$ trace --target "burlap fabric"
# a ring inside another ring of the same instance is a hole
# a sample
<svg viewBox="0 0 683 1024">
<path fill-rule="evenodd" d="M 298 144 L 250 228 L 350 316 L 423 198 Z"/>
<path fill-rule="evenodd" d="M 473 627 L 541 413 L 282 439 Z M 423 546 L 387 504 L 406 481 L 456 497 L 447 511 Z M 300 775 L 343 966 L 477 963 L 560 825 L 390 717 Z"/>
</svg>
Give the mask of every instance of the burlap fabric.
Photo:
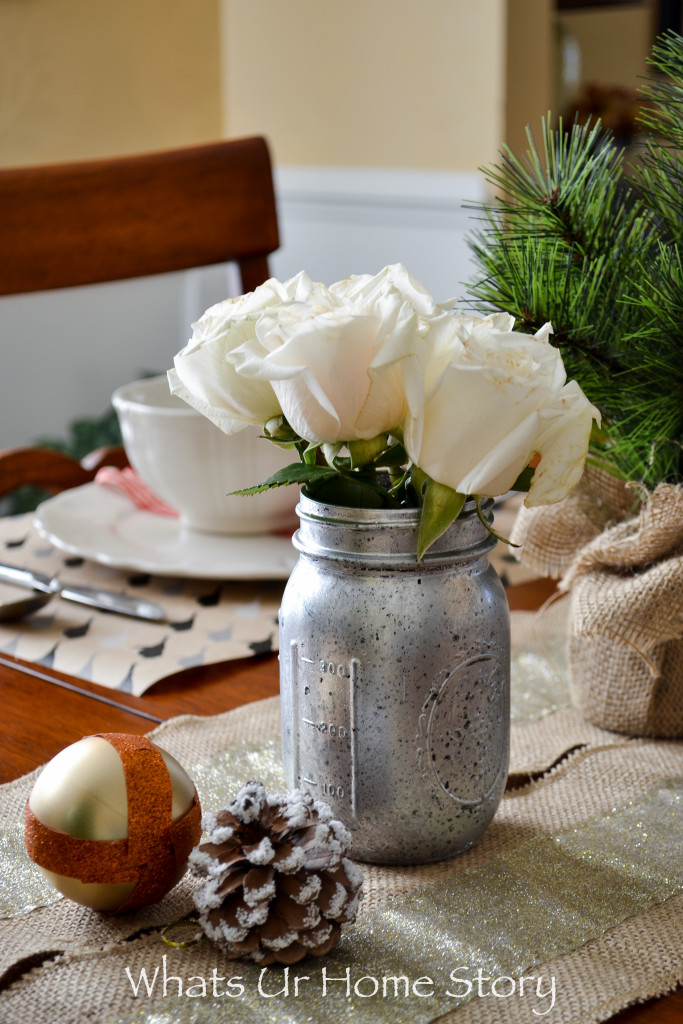
<svg viewBox="0 0 683 1024">
<path fill-rule="evenodd" d="M 521 546 L 521 559 L 524 564 L 544 575 L 559 578 L 567 571 L 579 551 L 607 528 L 628 518 L 638 510 L 642 497 L 641 493 L 614 476 L 587 467 L 579 484 L 563 501 L 552 505 L 530 508 L 521 505 L 510 534 L 511 542 Z"/>
<path fill-rule="evenodd" d="M 209 978 L 216 967 L 221 976 L 239 975 L 249 982 L 244 964 L 229 965 L 206 940 L 182 950 L 164 946 L 158 929 L 192 911 L 192 880 L 187 877 L 159 905 L 120 917 L 105 917 L 64 900 L 0 921 L 0 1021 L 39 1024 L 79 1024 L 83 1021 L 212 1024 L 232 1021 L 317 1022 L 435 1020 L 428 1001 L 417 999 L 414 1017 L 403 1000 L 357 1000 L 347 1006 L 319 999 L 312 1017 L 296 999 L 283 997 L 245 1000 L 181 998 L 173 982 L 165 996 L 157 989 L 151 999 L 142 987 L 135 996 L 129 978 L 139 979 L 143 968 L 150 979 L 166 953 L 170 972 L 185 980 Z M 683 750 L 680 744 L 626 739 L 585 724 L 575 710 L 568 708 L 528 725 L 513 727 L 512 769 L 518 780 L 528 773 L 527 784 L 509 791 L 483 839 L 465 855 L 449 862 L 414 868 L 383 868 L 364 865 L 365 894 L 358 923 L 406 893 L 446 882 L 456 894 L 467 872 L 482 870 L 534 842 L 610 814 L 616 806 L 639 800 L 647 789 L 683 774 Z M 639 910 L 626 908 L 615 924 L 549 958 L 554 928 L 589 921 L 599 892 L 611 883 L 617 901 L 625 878 L 620 872 L 621 843 L 607 854 L 593 883 L 598 889 L 575 892 L 574 907 L 566 904 L 566 892 L 559 896 L 553 925 L 534 951 L 535 974 L 556 978 L 557 1000 L 550 1018 L 557 1024 L 586 1024 L 605 1020 L 627 1004 L 671 991 L 683 978 L 680 950 L 681 896 L 654 897 Z M 186 716 L 167 723 L 151 734 L 187 767 L 233 744 L 261 743 L 279 734 L 279 701 L 271 698 L 207 720 Z M 475 998 L 439 1018 L 452 1024 L 523 1024 L 548 1006 L 525 998 Z M 468 911 L 484 969 L 492 966 L 484 957 L 488 939 L 499 933 L 510 913 L 511 894 L 504 888 L 496 898 L 497 913 L 473 903 Z M 641 822 L 638 810 L 637 839 L 628 850 L 638 877 L 648 883 L 650 876 L 648 849 L 653 833 L 645 804 Z M 36 773 L 1 788 L 0 827 L 17 818 Z M 523 933 L 539 915 L 530 889 L 518 905 Z M 578 858 L 577 884 L 595 868 L 595 853 L 588 853 L 583 869 Z M 678 841 L 664 820 L 659 841 L 671 845 Z M 400 941 L 400 951 L 422 938 L 408 933 Z M 399 954 L 397 947 L 386 948 L 387 968 Z M 373 973 L 359 952 L 358 974 Z M 301 973 L 313 976 L 321 967 L 307 963 Z M 556 884 L 561 889 L 566 880 L 561 861 Z"/>
<path fill-rule="evenodd" d="M 683 736 L 683 487 L 661 484 L 648 496 L 604 474 L 589 470 L 575 492 L 556 506 L 520 511 L 510 538 L 522 546 L 522 561 L 545 574 L 561 577 L 558 589 L 570 593 L 569 642 L 570 686 L 574 703 L 589 720 L 602 727 L 633 735 Z"/>
</svg>

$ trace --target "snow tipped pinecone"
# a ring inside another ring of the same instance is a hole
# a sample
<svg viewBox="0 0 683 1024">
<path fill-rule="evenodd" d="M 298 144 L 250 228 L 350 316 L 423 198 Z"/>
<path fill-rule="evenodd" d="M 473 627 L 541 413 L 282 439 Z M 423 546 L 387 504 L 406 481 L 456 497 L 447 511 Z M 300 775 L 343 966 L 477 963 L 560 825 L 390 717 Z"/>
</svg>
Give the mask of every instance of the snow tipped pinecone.
<svg viewBox="0 0 683 1024">
<path fill-rule="evenodd" d="M 205 815 L 201 824 L 211 839 L 193 850 L 189 861 L 195 873 L 206 878 L 194 897 L 203 931 L 232 959 L 249 958 L 266 965 L 276 962 L 292 965 L 307 955 L 320 956 L 327 954 L 339 940 L 342 923 L 354 921 L 360 900 L 363 876 L 359 868 L 346 857 L 352 838 L 342 823 L 333 819 L 329 806 L 298 790 L 286 795 L 268 796 L 261 782 L 249 782 L 241 789 L 227 810 Z"/>
</svg>

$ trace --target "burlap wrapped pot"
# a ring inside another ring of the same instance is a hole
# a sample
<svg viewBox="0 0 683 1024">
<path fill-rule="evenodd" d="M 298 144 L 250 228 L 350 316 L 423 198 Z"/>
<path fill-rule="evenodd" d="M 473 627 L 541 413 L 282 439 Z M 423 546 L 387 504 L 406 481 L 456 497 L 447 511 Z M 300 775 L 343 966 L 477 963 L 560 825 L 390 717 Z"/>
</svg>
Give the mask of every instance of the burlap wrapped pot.
<svg viewBox="0 0 683 1024">
<path fill-rule="evenodd" d="M 562 503 L 544 508 L 521 510 L 510 539 L 522 546 L 524 562 L 551 576 L 560 577 L 559 589 L 570 594 L 569 635 L 570 684 L 573 701 L 587 719 L 602 727 L 636 736 L 676 737 L 683 735 L 683 486 L 660 484 L 649 496 L 594 470 L 588 470 L 578 488 Z"/>
</svg>

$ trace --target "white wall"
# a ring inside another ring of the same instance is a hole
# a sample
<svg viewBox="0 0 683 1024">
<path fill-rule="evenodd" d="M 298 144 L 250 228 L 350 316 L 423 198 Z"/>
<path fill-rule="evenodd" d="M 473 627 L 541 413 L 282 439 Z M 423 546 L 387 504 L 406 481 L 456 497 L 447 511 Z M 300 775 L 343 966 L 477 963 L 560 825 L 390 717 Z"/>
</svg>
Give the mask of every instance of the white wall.
<svg viewBox="0 0 683 1024">
<path fill-rule="evenodd" d="M 205 308 L 190 275 L 175 274 L 133 281 L 53 291 L 35 295 L 0 298 L 0 448 L 27 443 L 44 436 L 66 439 L 67 424 L 76 417 L 97 418 L 107 411 L 113 388 L 148 372 L 161 372 L 171 364 L 173 356 L 188 338 L 188 324 Z M 209 302 L 226 295 L 226 268 L 211 271 L 211 278 L 219 277 Z"/>
<path fill-rule="evenodd" d="M 99 417 L 107 410 L 112 390 L 146 372 L 163 372 L 190 335 L 192 322 L 211 304 L 235 292 L 235 276 L 222 266 L 205 271 L 0 299 L 0 448 L 28 443 L 44 435 L 65 438 L 69 421 L 77 417 Z M 282 247 L 271 259 L 271 273 L 284 279 L 304 269 L 315 279 L 330 283 L 354 273 L 375 273 L 388 263 L 401 262 L 440 300 L 462 296 L 470 268 L 465 236 L 473 227 L 472 214 L 463 209 L 463 201 L 484 197 L 483 181 L 477 174 L 373 169 L 292 167 L 275 169 Z"/>
</svg>

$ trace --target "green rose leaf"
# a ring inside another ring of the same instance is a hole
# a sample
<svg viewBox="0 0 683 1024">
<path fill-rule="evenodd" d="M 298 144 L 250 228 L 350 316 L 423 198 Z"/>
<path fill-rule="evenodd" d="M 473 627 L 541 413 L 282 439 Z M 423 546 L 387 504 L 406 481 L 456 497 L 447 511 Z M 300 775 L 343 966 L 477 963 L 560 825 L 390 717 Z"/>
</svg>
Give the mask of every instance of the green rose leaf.
<svg viewBox="0 0 683 1024">
<path fill-rule="evenodd" d="M 429 476 L 421 469 L 416 465 L 410 465 L 410 474 L 411 482 L 415 492 L 419 499 L 421 504 L 423 503 L 425 490 L 430 480 Z"/>
<path fill-rule="evenodd" d="M 419 529 L 417 551 L 417 559 L 420 563 L 427 549 L 443 534 L 459 515 L 465 503 L 467 496 L 458 492 L 447 486 L 428 478 L 423 490 L 423 505 Z"/>
<path fill-rule="evenodd" d="M 318 501 L 338 506 L 356 508 L 380 508 L 396 504 L 389 495 L 370 478 L 364 477 L 357 473 L 334 473 L 325 478 L 321 477 L 309 483 L 306 489 L 308 495 Z"/>
<path fill-rule="evenodd" d="M 268 436 L 264 434 L 262 437 L 277 447 L 283 450 L 298 450 L 298 446 L 299 442 L 280 440 L 276 438 Z"/>
<path fill-rule="evenodd" d="M 305 463 L 294 463 L 279 470 L 260 484 L 229 493 L 236 495 L 248 496 L 260 493 L 277 487 L 295 484 L 300 485 L 311 485 L 337 475 L 336 471 L 326 466 L 312 465 Z"/>
<path fill-rule="evenodd" d="M 383 468 L 403 467 L 409 461 L 404 446 L 398 442 L 395 442 L 387 448 L 378 454 L 378 455 L 373 461 L 376 466 Z"/>
<path fill-rule="evenodd" d="M 301 444 L 297 446 L 298 448 L 301 460 L 308 465 L 316 465 L 318 450 L 322 447 L 322 442 L 312 442 L 308 443 L 302 440 Z"/>
<path fill-rule="evenodd" d="M 512 491 L 528 492 L 535 472 L 535 468 L 528 466 L 522 471 L 514 482 L 511 488 Z"/>
<path fill-rule="evenodd" d="M 344 444 L 338 443 L 323 443 L 321 446 L 321 451 L 326 462 L 330 468 L 336 469 L 340 468 L 336 464 L 337 457 L 342 449 Z"/>
<path fill-rule="evenodd" d="M 386 450 L 388 443 L 388 438 L 387 434 L 381 434 L 372 439 L 364 440 L 357 440 L 349 442 L 347 446 L 351 459 L 351 468 L 354 469 L 365 466 L 373 462 Z"/>
<path fill-rule="evenodd" d="M 301 439 L 291 427 L 284 416 L 278 416 L 270 419 L 265 423 L 263 430 L 263 436 L 277 444 L 293 445 Z"/>
</svg>

